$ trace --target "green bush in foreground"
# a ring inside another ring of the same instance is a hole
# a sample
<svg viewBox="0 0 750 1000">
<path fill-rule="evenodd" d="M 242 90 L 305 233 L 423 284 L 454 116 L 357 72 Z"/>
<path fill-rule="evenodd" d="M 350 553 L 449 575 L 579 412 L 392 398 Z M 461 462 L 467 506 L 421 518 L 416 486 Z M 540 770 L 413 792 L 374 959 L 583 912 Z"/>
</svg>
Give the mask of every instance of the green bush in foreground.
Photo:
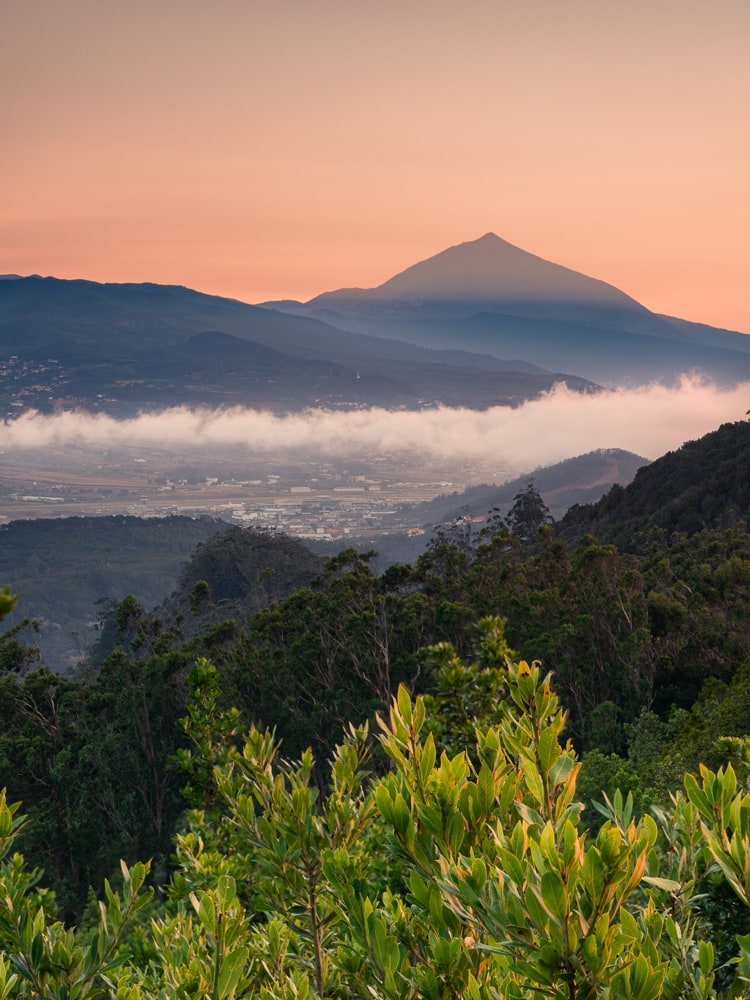
<svg viewBox="0 0 750 1000">
<path fill-rule="evenodd" d="M 498 707 L 499 723 L 478 730 L 473 751 L 438 755 L 433 732 L 427 733 L 425 701 L 400 688 L 379 735 L 390 768 L 378 779 L 368 772 L 367 727 L 352 730 L 332 758 L 328 788 L 318 787 L 312 754 L 286 762 L 272 734 L 252 730 L 239 740 L 236 713 L 219 712 L 215 670 L 202 660 L 193 674 L 194 698 L 186 725 L 195 746 L 181 756 L 196 807 L 176 846 L 177 867 L 163 904 L 151 904 L 151 922 L 145 923 L 144 865 L 124 870 L 124 899 L 108 889 L 96 931 L 69 932 L 46 916 L 51 903 L 9 847 L 21 821 L 3 799 L 0 805 L 0 1000 L 7 997 L 112 997 L 118 1000 L 257 997 L 261 1000 L 362 997 L 389 1000 L 461 998 L 701 998 L 750 996 L 750 936 L 738 935 L 730 966 L 717 969 L 707 889 L 722 878 L 746 906 L 750 900 L 750 798 L 731 768 L 688 777 L 669 809 L 635 820 L 631 800 L 616 792 L 605 805 L 606 820 L 595 836 L 584 831 L 576 786 L 579 764 L 571 747 L 560 744 L 565 721 L 549 679 L 536 664 L 511 662 L 499 621 L 484 620 L 477 667 L 500 672 L 505 697 Z M 440 657 L 450 669 L 452 652 L 444 647 Z"/>
</svg>

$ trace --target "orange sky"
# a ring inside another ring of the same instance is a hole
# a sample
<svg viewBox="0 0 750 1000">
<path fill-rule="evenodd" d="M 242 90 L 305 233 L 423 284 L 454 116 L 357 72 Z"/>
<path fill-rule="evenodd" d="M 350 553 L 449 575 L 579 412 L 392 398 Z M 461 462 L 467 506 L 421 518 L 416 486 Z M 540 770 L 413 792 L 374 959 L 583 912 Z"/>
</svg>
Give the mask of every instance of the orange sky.
<svg viewBox="0 0 750 1000">
<path fill-rule="evenodd" d="M 250 301 L 311 295 L 344 285 L 372 286 L 428 255 L 491 231 L 533 253 L 611 282 L 656 311 L 750 332 L 750 3 L 746 0 L 380 0 L 127 0 L 26 0 L 4 4 L 1 34 L 0 273 L 39 273 L 99 280 L 177 283 Z"/>
</svg>

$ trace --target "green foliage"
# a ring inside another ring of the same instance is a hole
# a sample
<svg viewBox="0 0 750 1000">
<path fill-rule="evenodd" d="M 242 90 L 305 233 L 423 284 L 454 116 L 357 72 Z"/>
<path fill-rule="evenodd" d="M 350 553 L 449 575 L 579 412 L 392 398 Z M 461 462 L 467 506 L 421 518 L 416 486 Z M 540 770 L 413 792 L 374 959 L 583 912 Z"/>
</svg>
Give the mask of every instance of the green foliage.
<svg viewBox="0 0 750 1000">
<path fill-rule="evenodd" d="M 695 441 L 687 442 L 679 449 L 638 470 L 633 482 L 626 487 L 615 487 L 596 504 L 572 507 L 561 521 L 561 531 L 570 541 L 592 532 L 603 541 L 611 542 L 634 552 L 654 529 L 665 538 L 678 531 L 690 536 L 707 529 L 723 529 L 739 524 L 744 528 L 750 508 L 750 489 L 746 473 L 750 452 L 750 425 L 746 420 L 722 425 L 719 429 Z"/>
<path fill-rule="evenodd" d="M 59 922 L 49 918 L 48 913 L 54 902 L 50 894 L 36 888 L 40 873 L 27 871 L 22 856 L 10 853 L 13 842 L 25 825 L 25 818 L 17 815 L 17 805 L 7 805 L 5 790 L 0 792 L 0 998 L 61 998 L 79 1000 L 113 996 L 112 978 L 128 959 L 127 951 L 123 947 L 130 925 L 149 902 L 150 893 L 142 888 L 148 872 L 148 865 L 122 866 L 123 896 L 116 894 L 107 882 L 105 888 L 106 902 L 99 903 L 99 919 L 94 932 L 85 939 Z"/>
<path fill-rule="evenodd" d="M 428 602 L 405 583 L 396 569 L 380 580 L 371 569 L 372 553 L 361 555 L 347 549 L 329 563 L 309 586 L 259 612 L 230 655 L 219 664 L 228 698 L 238 706 L 247 720 L 274 727 L 291 754 L 299 754 L 309 745 L 313 747 L 320 767 L 350 723 L 361 724 L 385 706 L 400 681 L 412 682 L 419 671 L 417 649 L 434 636 L 430 628 Z"/>
<path fill-rule="evenodd" d="M 20 672 L 36 660 L 38 651 L 25 645 L 18 637 L 27 629 L 35 627 L 35 623 L 25 620 L 20 622 L 0 636 L 0 677 L 9 671 Z M 18 595 L 13 595 L 9 586 L 5 586 L 0 592 L 0 621 L 13 612 L 18 601 Z"/>
<path fill-rule="evenodd" d="M 465 664 L 446 646 L 437 651 L 456 690 L 474 691 L 484 670 L 499 695 L 491 715 L 475 728 L 473 748 L 439 750 L 425 701 L 400 685 L 386 718 L 379 718 L 380 743 L 391 765 L 380 778 L 368 772 L 368 728 L 352 729 L 322 771 L 308 749 L 295 762 L 285 759 L 272 732 L 252 729 L 240 738 L 238 713 L 219 707 L 218 674 L 207 660 L 196 664 L 191 681 L 193 695 L 184 727 L 192 748 L 181 753 L 195 807 L 176 842 L 175 869 L 164 900 L 148 926 L 136 919 L 146 905 L 145 866 L 123 867 L 123 899 L 107 885 L 96 928 L 78 935 L 47 916 L 52 901 L 10 846 L 26 822 L 0 800 L 0 994 L 9 997 L 105 997 L 130 1000 L 260 997 L 264 1000 L 364 996 L 385 1000 L 460 998 L 534 1000 L 544 997 L 726 1000 L 749 995 L 750 934 L 713 938 L 718 912 L 709 889 L 718 880 L 730 885 L 746 917 L 750 903 L 750 796 L 731 766 L 685 778 L 686 795 L 676 795 L 669 807 L 636 819 L 633 798 L 617 789 L 601 803 L 602 825 L 593 833 L 582 824 L 576 753 L 564 737 L 567 718 L 541 665 L 512 659 L 501 621 L 486 618 L 479 626 L 480 644 L 474 664 Z M 730 744 L 743 769 L 750 769 L 747 741 Z M 728 965 L 717 969 L 718 948 Z"/>
<path fill-rule="evenodd" d="M 475 733 L 477 728 L 486 728 L 497 723 L 501 717 L 502 703 L 508 695 L 504 663 L 506 658 L 515 657 L 504 636 L 506 622 L 502 620 L 496 623 L 492 643 L 493 655 L 491 661 L 486 654 L 487 640 L 485 635 L 484 653 L 474 662 L 469 664 L 463 662 L 449 643 L 441 643 L 430 649 L 434 671 L 430 692 L 423 697 L 427 715 L 427 729 L 433 735 L 438 751 L 446 750 L 451 756 L 463 750 L 472 752 L 476 741 Z"/>
<path fill-rule="evenodd" d="M 97 668 L 76 679 L 37 669 L 15 628 L 0 641 L 0 780 L 33 821 L 13 829 L 18 844 L 56 892 L 54 899 L 19 862 L 11 873 L 51 919 L 85 917 L 75 948 L 93 934 L 89 887 L 119 880 L 118 858 L 152 857 L 156 882 L 169 886 L 152 928 L 139 927 L 128 943 L 134 955 L 110 980 L 123 996 L 450 996 L 740 996 L 750 975 L 747 802 L 750 693 L 750 536 L 738 525 L 689 535 L 652 533 L 638 554 L 626 554 L 587 535 L 573 549 L 544 530 L 532 547 L 500 525 L 495 534 L 439 538 L 415 567 L 395 566 L 378 578 L 371 553 L 342 552 L 295 593 L 283 592 L 285 550 L 272 565 L 262 551 L 276 542 L 232 532 L 204 548 L 185 578 L 189 584 L 159 616 L 146 614 L 134 596 L 114 607 L 103 631 Z M 0 957 L 0 1000 L 26 982 L 6 955 Z M 387 718 L 373 758 L 365 732 L 377 713 Z M 248 587 L 268 605 L 251 620 L 242 603 Z M 193 810 L 168 862 L 186 801 Z M 561 706 L 539 661 L 554 666 Z M 0 613 L 14 602 L 7 587 L 0 595 Z"/>
<path fill-rule="evenodd" d="M 671 791 L 681 783 L 681 776 L 687 772 L 697 772 L 701 762 L 714 769 L 726 764 L 731 754 L 736 754 L 748 727 L 747 722 L 750 711 L 750 664 L 744 662 L 728 684 L 711 677 L 706 681 L 698 699 L 690 709 L 673 709 L 666 721 L 652 713 L 644 712 L 628 728 L 628 757 L 639 777 L 642 787 L 651 801 L 665 801 Z"/>
<path fill-rule="evenodd" d="M 247 618 L 274 600 L 281 600 L 309 582 L 322 568 L 324 560 L 315 555 L 298 540 L 278 534 L 232 526 L 199 545 L 181 572 L 179 591 L 187 595 L 191 606 L 198 597 L 198 606 L 193 609 L 196 614 L 209 595 L 212 603 L 236 609 L 241 603 Z"/>
<path fill-rule="evenodd" d="M 608 755 L 595 748 L 583 754 L 577 787 L 579 799 L 585 804 L 584 822 L 589 829 L 596 833 L 603 822 L 599 807 L 603 799 L 612 799 L 617 791 L 625 795 L 631 795 L 638 812 L 643 812 L 643 804 L 640 778 L 631 761 L 613 753 Z"/>
<path fill-rule="evenodd" d="M 29 646 L 26 641 L 29 632 L 33 633 L 33 639 L 37 639 L 38 624 L 25 619 L 10 628 L 0 635 L 0 676 L 9 672 L 22 673 L 39 664 L 39 649 L 35 646 Z"/>
<path fill-rule="evenodd" d="M 133 864 L 139 857 L 152 857 L 161 876 L 168 855 L 178 814 L 182 811 L 176 768 L 171 760 L 184 738 L 177 724 L 185 703 L 184 677 L 188 669 L 180 657 L 170 652 L 153 653 L 153 644 L 159 640 L 136 616 L 125 623 L 144 654 L 142 658 L 118 646 L 92 681 L 75 681 L 44 669 L 0 677 L 0 780 L 14 799 L 22 799 L 33 822 L 21 834 L 22 847 L 36 865 L 44 866 L 48 883 L 55 887 L 60 911 L 69 918 L 81 916 L 91 884 L 100 889 L 105 878 L 116 874 L 120 857 Z"/>
<path fill-rule="evenodd" d="M 356 994 L 368 991 L 375 996 L 552 996 L 712 996 L 714 952 L 708 942 L 697 944 L 688 906 L 683 926 L 671 914 L 671 893 L 682 884 L 660 875 L 659 829 L 649 817 L 634 823 L 631 803 L 616 795 L 607 820 L 593 842 L 579 828 L 575 755 L 559 741 L 565 721 L 548 681 L 535 666 L 492 657 L 492 645 L 503 636 L 496 623 L 485 622 L 483 654 L 498 669 L 505 669 L 508 698 L 501 704 L 499 725 L 476 733 L 476 764 L 464 752 L 438 757 L 432 733 L 425 736 L 426 712 L 423 700 L 412 703 L 403 687 L 393 705 L 382 739 L 395 768 L 373 789 L 379 810 L 389 827 L 389 850 L 401 865 L 402 889 L 377 896 L 369 891 L 345 852 L 335 852 L 325 869 L 337 880 L 345 902 L 351 939 L 345 951 L 348 968 L 357 969 Z"/>
<path fill-rule="evenodd" d="M 210 588 L 208 584 L 205 580 L 197 580 L 188 596 L 191 610 L 193 614 L 197 614 L 201 609 L 203 605 L 210 601 Z"/>
<path fill-rule="evenodd" d="M 291 758 L 313 748 L 316 783 L 325 786 L 327 761 L 351 722 L 358 726 L 386 709 L 399 684 L 437 700 L 429 704 L 437 750 L 473 752 L 473 720 L 495 726 L 497 706 L 505 697 L 504 677 L 471 661 L 477 617 L 499 613 L 507 617 L 506 640 L 526 660 L 555 666 L 557 690 L 567 711 L 567 731 L 577 749 L 630 760 L 639 784 L 626 782 L 640 805 L 663 800 L 700 761 L 715 769 L 725 762 L 717 737 L 745 734 L 749 703 L 743 663 L 750 662 L 747 618 L 750 613 L 750 536 L 736 527 L 687 536 L 653 537 L 641 555 L 625 554 L 588 536 L 573 549 L 546 531 L 534 546 L 525 545 L 504 527 L 468 550 L 445 539 L 432 547 L 414 567 L 397 566 L 378 577 L 371 553 L 344 552 L 331 561 L 305 586 L 284 597 L 299 544 L 233 530 L 203 547 L 185 573 L 183 589 L 157 615 L 145 613 L 135 597 L 125 598 L 105 621 L 96 659 L 87 673 L 68 683 L 33 669 L 37 662 L 13 629 L 0 644 L 0 780 L 35 819 L 22 844 L 35 865 L 44 865 L 66 915 L 81 914 L 89 884 L 100 886 L 118 859 L 151 856 L 162 875 L 181 806 L 174 756 L 186 743 L 177 721 L 185 711 L 191 665 L 204 655 L 217 665 L 218 704 L 238 708 L 243 723 L 273 727 Z M 431 651 L 448 642 L 458 657 L 450 667 Z M 251 605 L 271 601 L 252 617 Z M 587 788 L 587 802 L 598 795 Z"/>
<path fill-rule="evenodd" d="M 12 611 L 17 601 L 17 596 L 12 595 L 11 590 L 9 586 L 5 586 L 0 592 L 0 620 Z"/>
</svg>

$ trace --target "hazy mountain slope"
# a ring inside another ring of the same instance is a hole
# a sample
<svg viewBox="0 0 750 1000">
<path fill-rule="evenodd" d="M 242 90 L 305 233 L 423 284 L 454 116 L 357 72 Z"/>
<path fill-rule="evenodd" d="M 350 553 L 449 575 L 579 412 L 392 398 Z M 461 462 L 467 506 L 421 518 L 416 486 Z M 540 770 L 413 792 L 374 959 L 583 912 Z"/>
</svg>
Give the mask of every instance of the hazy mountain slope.
<svg viewBox="0 0 750 1000">
<path fill-rule="evenodd" d="M 561 521 L 560 530 L 563 536 L 572 540 L 590 532 L 601 540 L 615 543 L 624 548 L 634 548 L 637 534 L 656 526 L 668 534 L 675 531 L 693 534 L 705 528 L 723 527 L 738 522 L 747 526 L 750 518 L 750 422 L 743 421 L 723 425 L 717 430 L 697 440 L 689 442 L 639 470 L 632 483 L 625 487 L 614 487 L 596 504 L 572 508 Z"/>
<path fill-rule="evenodd" d="M 0 393 L 0 411 L 12 416 L 14 407 L 48 409 L 59 405 L 101 409 L 120 415 L 173 405 L 244 405 L 286 411 L 314 406 L 379 405 L 391 407 L 416 407 L 441 403 L 479 408 L 536 397 L 563 377 L 527 363 L 475 356 L 451 344 L 446 352 L 339 330 L 312 319 L 291 316 L 174 286 L 101 284 L 44 277 L 0 281 L 0 359 L 5 367 Z M 572 375 L 565 379 L 573 389 L 591 390 L 591 384 Z"/>
<path fill-rule="evenodd" d="M 648 464 L 648 459 L 620 449 L 599 449 L 531 472 L 500 485 L 474 487 L 457 494 L 438 497 L 434 500 L 418 505 L 415 510 L 426 524 L 439 524 L 467 514 L 473 517 L 486 515 L 488 511 L 496 507 L 505 512 L 510 508 L 516 495 L 532 481 L 555 519 L 560 519 L 573 504 L 590 502 L 601 497 L 615 482 L 624 485 L 630 482 L 641 467 Z"/>
<path fill-rule="evenodd" d="M 660 315 L 659 317 L 673 332 L 674 338 L 684 342 L 689 342 L 704 345 L 719 346 L 732 350 L 747 351 L 750 338 L 747 333 L 740 333 L 723 328 L 713 327 L 707 324 L 692 322 L 674 317 Z"/>
<path fill-rule="evenodd" d="M 451 247 L 426 260 L 414 265 L 372 290 L 347 289 L 321 294 L 306 304 L 312 310 L 333 310 L 344 315 L 357 315 L 368 309 L 372 314 L 395 309 L 453 309 L 460 315 L 466 315 L 466 305 L 473 312 L 483 305 L 500 306 L 505 313 L 546 318 L 584 318 L 591 313 L 621 316 L 635 326 L 650 315 L 644 307 L 611 285 L 550 262 L 514 246 L 489 232 L 479 239 Z"/>
<path fill-rule="evenodd" d="M 442 495 L 414 506 L 411 511 L 415 525 L 422 525 L 423 533 L 409 535 L 365 536 L 347 540 L 347 544 L 360 550 L 375 549 L 379 555 L 379 567 L 383 568 L 395 562 L 412 562 L 424 551 L 433 535 L 434 528 L 464 517 L 485 519 L 490 511 L 497 508 L 502 517 L 509 511 L 516 495 L 532 481 L 548 506 L 553 517 L 559 520 L 572 505 L 591 503 L 603 496 L 616 483 L 624 485 L 632 481 L 638 470 L 649 462 L 646 458 L 618 449 L 600 449 L 526 474 L 504 484 L 488 484 L 471 487 L 461 492 Z M 308 542 L 314 550 L 331 554 L 341 548 L 340 544 Z M 480 522 L 475 530 L 483 528 Z"/>
<path fill-rule="evenodd" d="M 306 303 L 279 302 L 274 305 L 291 313 L 316 317 L 333 325 L 383 337 L 396 337 L 429 347 L 456 347 L 503 357 L 520 356 L 547 369 L 573 371 L 600 382 L 649 381 L 658 378 L 673 379 L 681 373 L 697 370 L 726 383 L 750 377 L 750 336 L 656 315 L 615 287 L 527 253 L 490 233 L 480 239 L 454 246 L 407 269 L 375 289 L 342 289 L 317 296 Z"/>
<path fill-rule="evenodd" d="M 13 521 L 0 527 L 0 580 L 20 596 L 17 608 L 2 624 L 8 628 L 24 618 L 38 619 L 41 631 L 28 639 L 31 644 L 40 646 L 46 663 L 54 670 L 67 670 L 96 636 L 91 626 L 102 616 L 101 599 L 119 601 L 130 593 L 147 609 L 151 609 L 175 588 L 184 563 L 200 543 L 226 528 L 226 523 L 210 518 L 171 517 L 146 519 L 129 516 L 105 516 Z"/>
<path fill-rule="evenodd" d="M 339 332 L 326 329 L 324 324 L 302 319 L 291 322 L 286 317 L 234 300 L 204 294 L 181 286 L 99 283 L 83 280 L 68 281 L 49 277 L 29 277 L 0 283 L 0 347 L 4 354 L 51 348 L 75 357 L 82 351 L 109 356 L 115 347 L 130 354 L 139 350 L 176 346 L 192 335 L 209 330 L 218 330 L 276 348 L 282 335 L 288 350 L 302 357 L 331 356 L 341 352 L 347 342 Z"/>
</svg>

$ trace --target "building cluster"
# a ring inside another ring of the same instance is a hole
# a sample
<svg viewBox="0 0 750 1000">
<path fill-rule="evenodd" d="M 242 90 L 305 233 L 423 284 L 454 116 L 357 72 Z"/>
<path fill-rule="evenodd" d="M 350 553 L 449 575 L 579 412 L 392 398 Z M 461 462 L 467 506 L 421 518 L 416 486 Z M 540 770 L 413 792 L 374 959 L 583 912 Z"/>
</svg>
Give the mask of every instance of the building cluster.
<svg viewBox="0 0 750 1000">
<path fill-rule="evenodd" d="M 192 516 L 210 514 L 241 525 L 281 532 L 302 538 L 333 540 L 366 533 L 377 535 L 414 529 L 414 521 L 409 511 L 413 504 L 434 495 L 434 487 L 405 484 L 377 487 L 336 487 L 325 493 L 315 492 L 312 488 L 298 487 L 279 488 L 275 496 L 257 494 L 247 498 L 214 496 L 218 488 L 225 484 L 206 484 L 204 499 L 198 500 L 193 490 L 190 501 L 179 503 L 179 486 L 174 490 L 178 495 L 170 497 L 169 503 L 162 487 L 158 496 L 144 495 L 122 507 L 118 512 L 147 516 L 176 514 Z"/>
</svg>

